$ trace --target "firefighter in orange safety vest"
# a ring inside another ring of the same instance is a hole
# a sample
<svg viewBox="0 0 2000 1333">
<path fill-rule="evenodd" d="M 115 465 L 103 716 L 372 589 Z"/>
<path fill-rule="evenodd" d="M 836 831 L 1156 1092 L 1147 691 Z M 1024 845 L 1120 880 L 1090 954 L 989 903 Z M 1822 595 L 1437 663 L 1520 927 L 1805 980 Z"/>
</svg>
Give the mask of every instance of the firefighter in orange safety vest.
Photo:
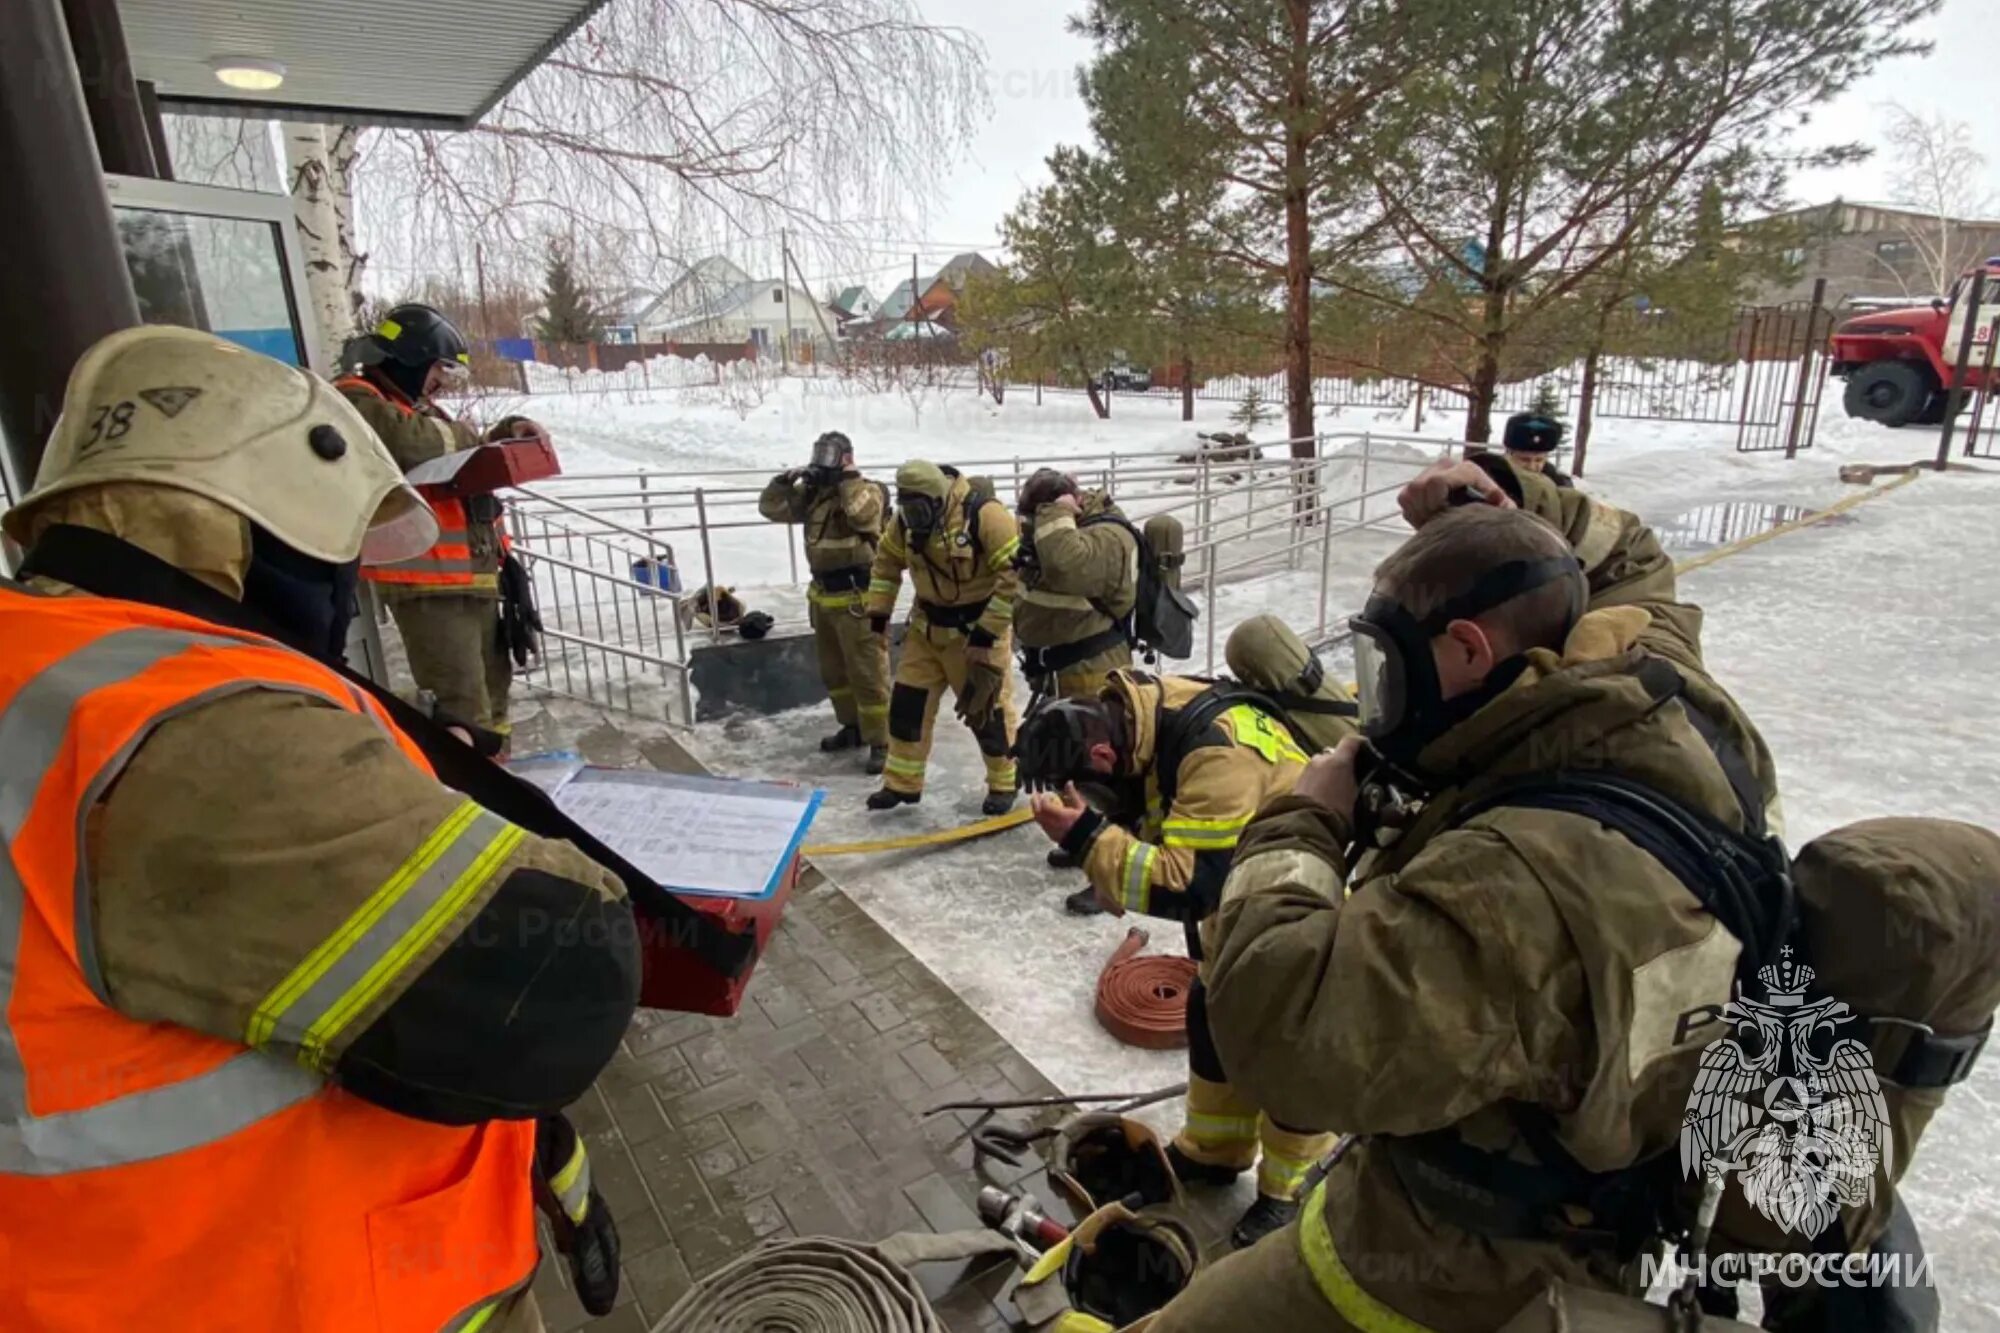
<svg viewBox="0 0 2000 1333">
<path fill-rule="evenodd" d="M 616 1238 L 579 1137 L 561 1116 L 614 1053 L 638 999 L 638 938 L 623 884 L 568 843 L 535 836 L 442 785 L 418 743 L 336 664 L 361 569 L 431 549 L 438 524 L 362 417 L 320 379 L 202 332 L 152 326 L 113 333 L 78 361 L 34 488 L 3 522 L 24 553 L 17 576 L 0 584 L 0 1097 L 0 1329 L 68 1333 L 110 1330 L 519 1333 L 543 1327 L 528 1285 L 538 1266 L 536 1203 L 547 1211 L 587 1307 L 607 1311 L 616 1292 Z"/>
<path fill-rule="evenodd" d="M 368 568 L 363 574 L 386 603 L 404 643 L 412 677 L 420 689 L 432 694 L 439 719 L 494 734 L 497 747 L 509 733 L 508 700 L 513 667 L 502 625 L 512 623 L 505 614 L 522 594 L 526 577 L 509 552 L 498 500 L 487 494 L 460 499 L 428 496 L 442 528 L 437 542 L 413 559 Z M 475 446 L 483 440 L 469 424 L 451 419 L 435 404 L 434 395 L 467 373 L 471 347 L 456 327 L 434 307 L 412 303 L 394 307 L 372 333 L 350 344 L 350 355 L 361 363 L 359 370 L 335 380 L 335 385 L 380 438 L 404 472 L 450 452 Z M 485 441 L 545 435 L 544 429 L 527 418 L 509 415 L 485 434 Z"/>
</svg>

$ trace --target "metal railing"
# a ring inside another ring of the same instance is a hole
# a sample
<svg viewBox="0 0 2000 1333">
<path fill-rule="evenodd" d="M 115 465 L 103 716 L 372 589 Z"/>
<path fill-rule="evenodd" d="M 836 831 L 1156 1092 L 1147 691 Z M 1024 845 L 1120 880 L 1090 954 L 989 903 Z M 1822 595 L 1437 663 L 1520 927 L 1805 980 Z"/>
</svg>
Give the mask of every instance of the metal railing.
<svg viewBox="0 0 2000 1333">
<path fill-rule="evenodd" d="M 533 574 L 544 623 L 545 652 L 525 674 L 530 684 L 547 691 L 681 722 L 693 717 L 690 654 L 701 641 L 721 642 L 722 627 L 694 625 L 693 591 L 706 586 L 754 588 L 781 626 L 804 626 L 802 529 L 785 525 L 786 561 L 778 568 L 771 545 L 779 529 L 756 511 L 770 469 L 725 469 L 675 474 L 639 469 L 564 475 L 506 493 L 507 525 L 515 547 Z M 1107 491 L 1135 523 L 1170 514 L 1184 523 L 1184 588 L 1203 602 L 1205 670 L 1218 667 L 1217 589 L 1279 572 L 1313 572 L 1315 615 L 1309 626 L 1295 613 L 1292 626 L 1315 645 L 1338 637 L 1329 618 L 1336 542 L 1401 522 L 1391 498 L 1413 473 L 1458 446 L 1425 437 L 1358 431 L 1318 435 L 1313 458 L 1290 457 L 1290 441 L 1261 442 L 1254 457 L 1220 446 L 1192 455 L 1183 450 L 1096 453 L 1038 458 L 1019 455 L 957 462 L 962 474 L 989 477 L 1006 504 L 1038 467 L 1059 467 L 1086 488 Z M 643 565 L 657 580 L 668 562 L 681 575 L 678 588 L 640 581 L 635 569 Z"/>
</svg>

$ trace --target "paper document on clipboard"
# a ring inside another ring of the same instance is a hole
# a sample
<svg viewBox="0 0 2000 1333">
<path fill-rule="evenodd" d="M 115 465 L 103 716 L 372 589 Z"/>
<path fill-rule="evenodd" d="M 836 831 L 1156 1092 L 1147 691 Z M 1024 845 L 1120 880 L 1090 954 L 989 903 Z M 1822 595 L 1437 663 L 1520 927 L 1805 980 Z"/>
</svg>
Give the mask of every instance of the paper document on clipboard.
<svg viewBox="0 0 2000 1333">
<path fill-rule="evenodd" d="M 466 465 L 471 462 L 477 452 L 476 447 L 451 451 L 417 465 L 406 472 L 405 479 L 413 485 L 425 485 L 438 486 L 450 483 Z"/>
<path fill-rule="evenodd" d="M 515 764 L 520 775 L 549 791 L 557 806 L 659 884 L 676 893 L 755 900 L 776 892 L 825 795 L 820 790 L 777 783 L 586 766 L 564 756 Z"/>
</svg>

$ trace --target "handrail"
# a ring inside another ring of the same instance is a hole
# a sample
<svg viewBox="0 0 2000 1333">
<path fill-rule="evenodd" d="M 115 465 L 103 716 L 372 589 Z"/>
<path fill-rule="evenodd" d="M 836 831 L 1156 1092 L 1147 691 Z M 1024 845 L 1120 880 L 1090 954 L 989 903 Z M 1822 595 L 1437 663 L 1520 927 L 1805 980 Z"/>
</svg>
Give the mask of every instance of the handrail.
<svg viewBox="0 0 2000 1333">
<path fill-rule="evenodd" d="M 544 688 L 575 694 L 574 667 L 583 669 L 582 697 L 616 706 L 614 676 L 623 672 L 628 707 L 633 694 L 632 663 L 679 687 L 682 719 L 692 717 L 689 632 L 681 614 L 691 597 L 641 582 L 630 572 L 634 561 L 657 558 L 668 535 L 699 533 L 701 583 L 729 584 L 717 568 L 717 535 L 770 526 L 751 511 L 771 471 L 761 467 L 665 473 L 643 467 L 632 471 L 575 473 L 513 488 L 505 496 L 517 547 L 540 572 L 552 604 L 545 637 L 561 649 L 544 672 Z M 1225 582 L 1286 568 L 1302 570 L 1304 553 L 1318 548 L 1318 615 L 1307 639 L 1326 641 L 1335 541 L 1401 521 L 1394 506 L 1370 516 L 1368 503 L 1400 489 L 1405 478 L 1370 476 L 1373 468 L 1419 469 L 1456 446 L 1450 442 L 1397 433 L 1350 431 L 1320 435 L 1310 456 L 1292 457 L 1290 441 L 1252 441 L 1263 456 L 1235 456 L 1235 445 L 1103 452 L 1042 459 L 1021 455 L 956 463 L 966 474 L 1024 478 L 1035 468 L 1054 465 L 1111 491 L 1137 522 L 1161 514 L 1184 519 L 1185 586 L 1206 598 L 1208 669 L 1216 669 L 1216 589 Z M 787 535 L 792 585 L 800 583 L 797 542 Z M 671 645 L 656 612 L 662 609 L 672 618 Z M 690 568 L 683 565 L 683 588 L 698 586 Z M 650 607 L 657 645 L 645 643 Z M 731 558 L 744 546 L 739 539 L 720 553 Z M 710 624 L 704 637 L 719 642 L 722 629 Z M 567 691 L 555 685 L 555 669 L 563 670 Z M 759 484 L 732 484 L 726 479 L 750 477 Z"/>
</svg>

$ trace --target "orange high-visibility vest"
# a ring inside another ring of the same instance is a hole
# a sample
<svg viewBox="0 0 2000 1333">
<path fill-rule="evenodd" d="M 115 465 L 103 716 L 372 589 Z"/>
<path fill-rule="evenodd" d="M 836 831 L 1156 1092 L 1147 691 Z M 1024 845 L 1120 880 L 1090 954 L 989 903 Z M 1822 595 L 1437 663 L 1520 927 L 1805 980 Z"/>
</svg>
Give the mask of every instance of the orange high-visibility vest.
<svg viewBox="0 0 2000 1333">
<path fill-rule="evenodd" d="M 438 541 L 422 555 L 407 561 L 363 567 L 363 577 L 378 583 L 404 586 L 498 588 L 496 571 L 479 569 L 472 556 L 469 540 L 469 519 L 462 500 L 422 485 L 418 489 L 437 516 L 440 532 Z M 384 392 L 364 377 L 352 374 L 333 381 L 335 388 L 362 390 L 391 405 L 406 417 L 420 415 L 412 404 Z M 504 531 L 500 535 L 501 550 L 509 548 Z"/>
<path fill-rule="evenodd" d="M 414 764 L 431 771 L 413 743 L 367 698 L 326 667 L 271 641 L 142 604 L 88 596 L 46 596 L 0 581 L 0 931 L 0 1329 L 87 1333 L 118 1329 L 333 1333 L 473 1333 L 530 1280 L 538 1258 L 530 1178 L 535 1140 L 531 1121 L 448 1128 L 398 1116 L 347 1094 L 299 1063 L 169 1023 L 136 1021 L 111 1008 L 96 956 L 81 835 L 87 815 L 155 727 L 209 700 L 250 688 L 300 692 L 373 717 Z M 397 891 L 383 917 L 415 910 L 469 876 L 466 859 L 519 834 L 512 825 L 474 807 L 462 837 L 438 854 L 419 848 L 377 896 Z"/>
</svg>

